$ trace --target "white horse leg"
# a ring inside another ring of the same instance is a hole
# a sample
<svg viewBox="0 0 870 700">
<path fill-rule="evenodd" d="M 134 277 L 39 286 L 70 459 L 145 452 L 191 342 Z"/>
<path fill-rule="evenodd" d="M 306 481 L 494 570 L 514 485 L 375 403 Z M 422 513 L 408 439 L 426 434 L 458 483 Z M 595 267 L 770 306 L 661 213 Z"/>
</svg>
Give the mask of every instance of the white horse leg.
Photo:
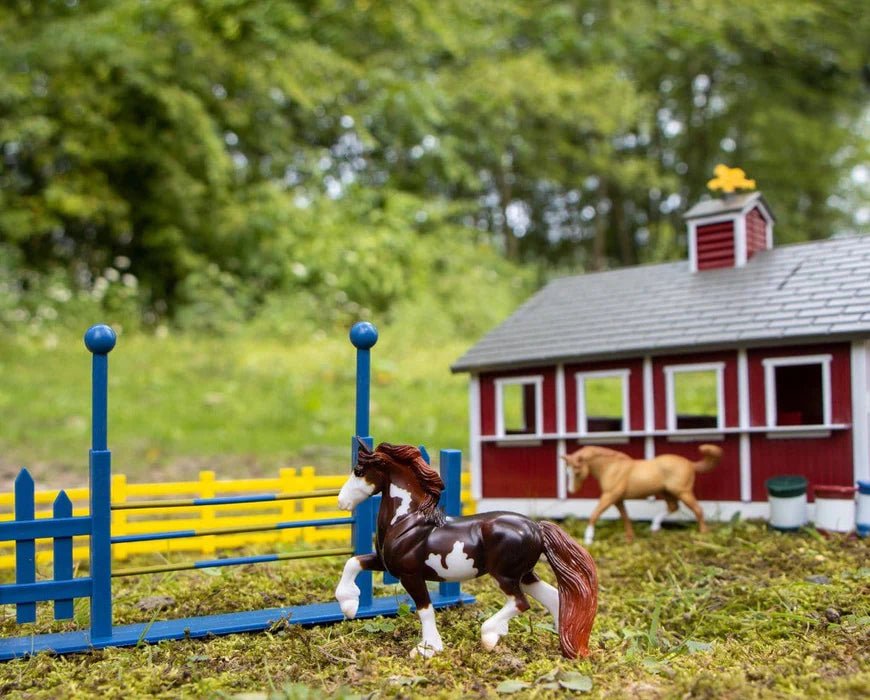
<svg viewBox="0 0 870 700">
<path fill-rule="evenodd" d="M 356 576 L 362 571 L 362 567 L 357 557 L 352 557 L 347 560 L 344 568 L 343 573 L 335 592 L 335 596 L 345 617 L 352 620 L 356 615 L 359 606 L 360 590 L 355 583 Z"/>
<path fill-rule="evenodd" d="M 501 637 L 507 634 L 510 620 L 521 612 L 514 597 L 510 596 L 505 604 L 501 609 L 482 624 L 481 631 L 481 638 L 483 646 L 487 650 L 492 650 L 497 644 Z"/>
<path fill-rule="evenodd" d="M 433 606 L 430 604 L 425 607 L 417 610 L 421 622 L 422 632 L 422 641 L 411 652 L 412 658 L 418 655 L 428 658 L 443 650 L 443 643 L 437 628 L 435 618 L 435 612 Z"/>
<path fill-rule="evenodd" d="M 559 609 L 559 597 L 558 590 L 553 586 L 543 581 L 538 581 L 531 584 L 525 584 L 521 583 L 521 587 L 524 593 L 538 601 L 546 608 L 553 618 L 553 624 L 558 633 Z"/>
<path fill-rule="evenodd" d="M 590 544 L 594 541 L 594 537 L 595 527 L 593 524 L 589 524 L 585 529 L 584 536 L 584 544 Z"/>
<path fill-rule="evenodd" d="M 603 494 L 590 515 L 588 524 L 585 530 L 584 539 L 584 544 L 591 544 L 594 539 L 595 526 L 600 515 L 608 508 L 616 503 L 621 498 L 617 494 L 611 492 Z"/>
</svg>

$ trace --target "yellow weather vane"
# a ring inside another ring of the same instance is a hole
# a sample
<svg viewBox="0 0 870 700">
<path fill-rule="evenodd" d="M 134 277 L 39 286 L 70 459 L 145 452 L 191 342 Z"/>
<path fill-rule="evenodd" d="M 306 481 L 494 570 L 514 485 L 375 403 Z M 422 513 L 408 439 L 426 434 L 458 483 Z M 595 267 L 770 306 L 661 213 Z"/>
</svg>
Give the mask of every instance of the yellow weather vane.
<svg viewBox="0 0 870 700">
<path fill-rule="evenodd" d="M 732 194 L 737 188 L 742 189 L 753 190 L 757 187 L 754 179 L 748 179 L 743 169 L 739 168 L 730 168 L 723 164 L 718 164 L 714 169 L 714 178 L 708 181 L 707 185 L 710 190 L 720 190 L 726 194 Z"/>
</svg>

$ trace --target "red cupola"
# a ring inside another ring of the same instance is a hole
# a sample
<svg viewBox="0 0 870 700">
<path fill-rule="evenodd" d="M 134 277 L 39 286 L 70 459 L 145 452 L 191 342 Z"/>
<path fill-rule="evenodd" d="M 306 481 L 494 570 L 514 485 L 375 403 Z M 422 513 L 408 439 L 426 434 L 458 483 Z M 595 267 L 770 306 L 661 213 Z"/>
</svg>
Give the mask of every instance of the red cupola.
<svg viewBox="0 0 870 700">
<path fill-rule="evenodd" d="M 726 267 L 742 267 L 758 252 L 771 248 L 773 244 L 772 234 L 774 219 L 765 200 L 759 192 L 734 193 L 735 187 L 754 186 L 754 180 L 746 180 L 743 170 L 717 166 L 716 171 L 717 177 L 708 184 L 713 189 L 723 189 L 724 195 L 720 198 L 701 201 L 690 209 L 684 216 L 688 226 L 690 267 L 693 272 Z"/>
</svg>

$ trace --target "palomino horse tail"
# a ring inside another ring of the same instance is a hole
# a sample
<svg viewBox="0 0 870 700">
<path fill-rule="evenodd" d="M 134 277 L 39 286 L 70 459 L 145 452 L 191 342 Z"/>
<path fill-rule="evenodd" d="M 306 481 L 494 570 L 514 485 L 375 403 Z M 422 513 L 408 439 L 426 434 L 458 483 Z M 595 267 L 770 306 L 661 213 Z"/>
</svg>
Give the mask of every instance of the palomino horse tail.
<svg viewBox="0 0 870 700">
<path fill-rule="evenodd" d="M 598 583 L 596 567 L 592 557 L 560 528 L 552 522 L 542 521 L 540 525 L 544 541 L 544 552 L 555 574 L 559 596 L 559 631 L 561 652 L 565 657 L 573 659 L 579 656 L 585 657 L 589 655 L 588 641 L 597 609 Z"/>
<path fill-rule="evenodd" d="M 698 447 L 702 457 L 698 462 L 693 462 L 693 466 L 696 472 L 701 473 L 709 472 L 719 464 L 722 454 L 722 449 L 716 445 L 708 444 L 703 444 Z"/>
</svg>

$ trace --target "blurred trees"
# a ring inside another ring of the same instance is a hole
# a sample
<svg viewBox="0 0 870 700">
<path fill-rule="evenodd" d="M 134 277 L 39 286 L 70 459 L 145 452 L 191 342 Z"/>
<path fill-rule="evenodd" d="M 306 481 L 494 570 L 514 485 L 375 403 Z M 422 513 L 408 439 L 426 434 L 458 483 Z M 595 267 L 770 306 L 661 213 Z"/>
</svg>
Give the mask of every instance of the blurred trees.
<svg viewBox="0 0 870 700">
<path fill-rule="evenodd" d="M 277 3 L 265 0 L 10 0 L 0 8 L 0 252 L 29 272 L 66 271 L 75 285 L 92 291 L 121 279 L 150 313 L 177 312 L 195 325 L 213 314 L 242 319 L 268 306 L 274 294 L 296 299 L 316 317 L 328 309 L 385 312 L 438 288 L 439 299 L 473 280 L 492 294 L 511 295 L 505 281 L 529 279 L 512 262 L 576 270 L 682 256 L 680 212 L 699 198 L 717 161 L 741 166 L 756 179 L 779 217 L 779 240 L 823 237 L 850 226 L 856 191 L 849 172 L 868 157 L 866 133 L 869 17 L 853 0 L 700 1 L 586 0 L 581 2 L 309 0 Z M 466 306 L 454 319 L 470 323 Z"/>
</svg>

